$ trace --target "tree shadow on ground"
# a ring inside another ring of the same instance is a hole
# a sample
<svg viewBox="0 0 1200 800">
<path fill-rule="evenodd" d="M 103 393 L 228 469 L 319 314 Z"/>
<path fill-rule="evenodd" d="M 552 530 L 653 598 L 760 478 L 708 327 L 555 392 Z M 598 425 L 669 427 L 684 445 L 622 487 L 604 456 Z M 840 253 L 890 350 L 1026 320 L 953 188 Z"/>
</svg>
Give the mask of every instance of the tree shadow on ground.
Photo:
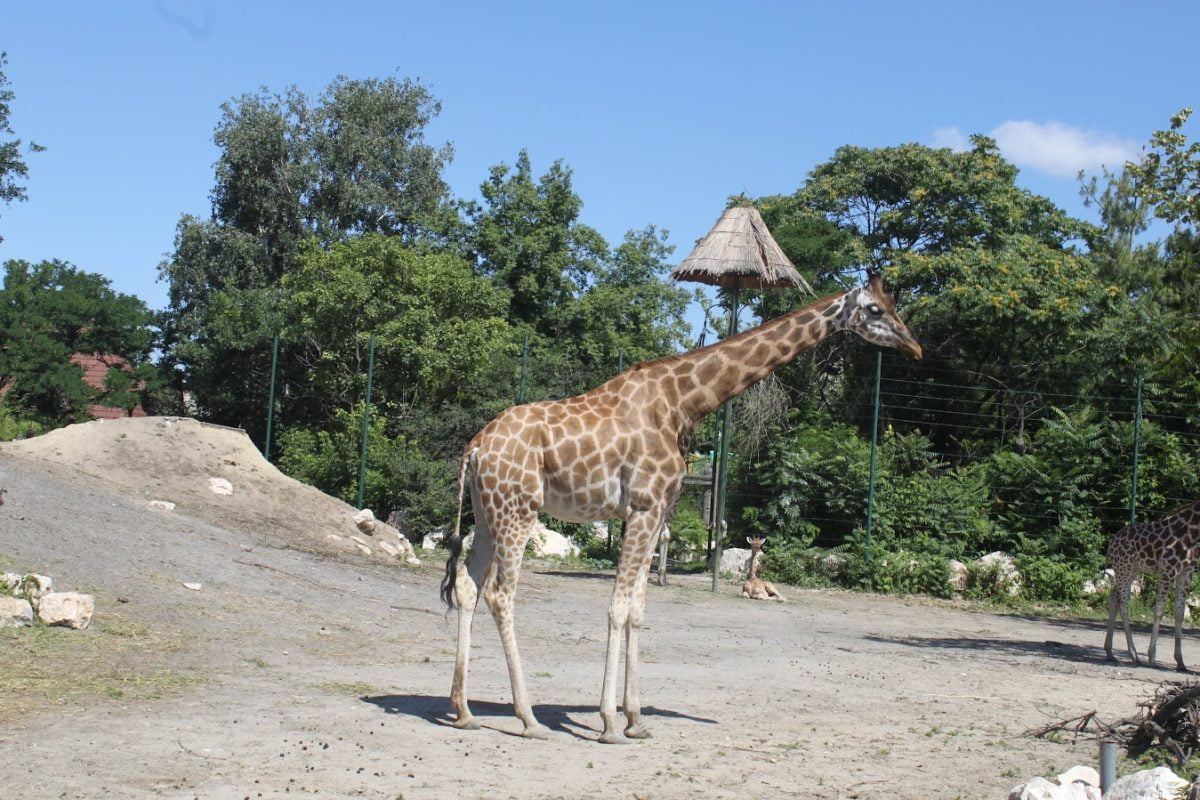
<svg viewBox="0 0 1200 800">
<path fill-rule="evenodd" d="M 437 725 L 453 726 L 453 713 L 448 697 L 412 694 L 361 696 L 362 701 L 376 706 L 389 714 L 398 714 L 416 717 Z M 600 733 L 598 705 L 537 704 L 533 706 L 533 713 L 543 725 L 551 730 L 563 732 L 582 739 L 596 738 Z M 483 727 L 512 735 L 520 735 L 520 723 L 514 716 L 512 704 L 474 700 L 469 702 L 471 711 Z M 656 718 L 674 718 L 709 724 L 717 724 L 716 720 L 694 716 L 678 712 L 647 706 L 642 708 L 643 716 L 652 721 Z M 490 719 L 503 720 L 509 725 L 490 724 Z M 589 716 L 590 722 L 581 722 L 575 715 Z"/>
<path fill-rule="evenodd" d="M 975 637 L 889 637 L 873 635 L 863 637 L 869 641 L 933 650 L 968 651 L 1011 656 L 1029 656 L 1049 658 L 1079 663 L 1087 663 L 1117 667 L 1133 667 L 1127 656 L 1124 639 L 1119 627 L 1114 637 L 1113 649 L 1118 661 L 1107 661 L 1103 645 L 1103 625 L 1096 645 L 1080 645 L 1049 639 L 1041 641 Z M 1174 672 L 1174 662 L 1171 653 L 1173 634 L 1169 632 L 1165 638 L 1160 630 L 1158 658 L 1155 669 Z M 1148 666 L 1145 659 L 1149 630 L 1148 625 L 1145 639 L 1137 641 L 1143 668 Z M 1169 663 L 1163 661 L 1164 654 Z"/>
</svg>

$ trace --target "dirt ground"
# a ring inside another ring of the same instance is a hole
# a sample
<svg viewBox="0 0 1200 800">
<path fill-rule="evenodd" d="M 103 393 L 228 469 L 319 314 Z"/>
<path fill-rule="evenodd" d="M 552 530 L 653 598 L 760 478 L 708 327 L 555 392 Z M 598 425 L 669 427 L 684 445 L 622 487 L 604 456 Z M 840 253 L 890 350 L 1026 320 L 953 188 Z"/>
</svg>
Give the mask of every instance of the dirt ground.
<svg viewBox="0 0 1200 800">
<path fill-rule="evenodd" d="M 477 617 L 469 692 L 484 729 L 463 732 L 449 725 L 455 624 L 436 596 L 444 558 L 430 553 L 418 568 L 361 556 L 327 534 L 348 534 L 348 506 L 279 475 L 238 432 L 154 418 L 89 424 L 0 448 L 0 485 L 9 491 L 0 513 L 0 566 L 49 573 L 60 588 L 95 592 L 98 612 L 87 632 L 56 632 L 51 659 L 70 672 L 71 648 L 102 643 L 104 672 L 117 687 L 39 690 L 9 679 L 0 698 L 0 784 L 18 798 L 256 798 L 261 797 L 490 798 L 1003 798 L 1014 784 L 1080 763 L 1096 765 L 1095 743 L 1033 740 L 1024 731 L 1096 709 L 1106 721 L 1128 716 L 1172 671 L 1103 664 L 1103 624 L 980 613 L 929 601 L 843 592 L 786 590 L 788 604 L 742 600 L 728 582 L 714 595 L 706 578 L 674 578 L 668 587 L 651 586 L 642 643 L 641 698 L 654 738 L 618 747 L 596 743 L 609 576 L 570 573 L 550 563 L 527 562 L 518 595 L 517 629 L 535 713 L 553 732 L 548 742 L 520 738 L 499 638 L 486 612 Z M 227 477 L 235 488 L 228 498 L 210 492 L 208 477 Z M 33 648 L 33 639 L 8 638 L 0 647 Z M 155 498 L 178 503 L 173 513 L 148 507 Z M 1189 638 L 1184 657 L 1200 664 L 1200 649 Z"/>
</svg>

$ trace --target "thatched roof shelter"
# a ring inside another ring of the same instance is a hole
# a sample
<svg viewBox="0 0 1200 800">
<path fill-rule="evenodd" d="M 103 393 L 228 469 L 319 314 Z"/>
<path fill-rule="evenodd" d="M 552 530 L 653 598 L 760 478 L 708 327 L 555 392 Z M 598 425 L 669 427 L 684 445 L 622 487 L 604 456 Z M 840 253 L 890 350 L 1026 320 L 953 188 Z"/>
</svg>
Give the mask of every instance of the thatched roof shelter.
<svg viewBox="0 0 1200 800">
<path fill-rule="evenodd" d="M 692 281 L 729 288 L 773 288 L 796 287 L 812 292 L 811 288 L 774 240 L 757 209 L 746 205 L 728 208 L 710 231 L 672 272 L 671 276 L 674 281 Z"/>
</svg>

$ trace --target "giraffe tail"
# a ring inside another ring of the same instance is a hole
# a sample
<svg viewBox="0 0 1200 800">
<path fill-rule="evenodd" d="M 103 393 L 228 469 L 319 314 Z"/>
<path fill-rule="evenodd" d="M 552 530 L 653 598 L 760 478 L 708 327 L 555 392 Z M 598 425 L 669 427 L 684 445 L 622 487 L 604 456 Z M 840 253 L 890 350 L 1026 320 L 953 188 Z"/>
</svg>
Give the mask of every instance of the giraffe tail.
<svg viewBox="0 0 1200 800">
<path fill-rule="evenodd" d="M 461 523 L 465 485 L 465 476 L 475 451 L 469 448 L 461 457 L 458 481 L 457 512 L 455 517 L 453 534 L 447 539 L 449 555 L 446 566 L 445 574 L 441 583 L 440 593 L 442 599 L 451 610 L 455 607 L 454 592 L 459 559 L 462 551 L 463 538 L 461 534 Z"/>
</svg>

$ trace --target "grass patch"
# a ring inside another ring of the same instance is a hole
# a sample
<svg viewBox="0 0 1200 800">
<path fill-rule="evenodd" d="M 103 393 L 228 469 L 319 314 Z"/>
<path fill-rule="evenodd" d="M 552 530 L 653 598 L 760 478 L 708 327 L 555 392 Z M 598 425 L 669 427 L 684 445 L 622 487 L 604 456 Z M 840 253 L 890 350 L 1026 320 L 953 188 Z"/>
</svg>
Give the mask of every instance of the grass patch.
<svg viewBox="0 0 1200 800">
<path fill-rule="evenodd" d="M 328 682 L 317 685 L 317 688 L 328 693 L 356 697 L 360 697 L 383 694 L 384 692 L 368 684 L 361 682 Z"/>
<path fill-rule="evenodd" d="M 79 631 L 41 625 L 0 630 L 0 721 L 63 706 L 85 705 L 99 698 L 146 700 L 176 694 L 201 682 L 202 678 L 155 666 L 164 654 L 179 649 L 180 642 L 155 633 L 148 626 L 113 615 L 95 615 L 90 629 Z"/>
</svg>

